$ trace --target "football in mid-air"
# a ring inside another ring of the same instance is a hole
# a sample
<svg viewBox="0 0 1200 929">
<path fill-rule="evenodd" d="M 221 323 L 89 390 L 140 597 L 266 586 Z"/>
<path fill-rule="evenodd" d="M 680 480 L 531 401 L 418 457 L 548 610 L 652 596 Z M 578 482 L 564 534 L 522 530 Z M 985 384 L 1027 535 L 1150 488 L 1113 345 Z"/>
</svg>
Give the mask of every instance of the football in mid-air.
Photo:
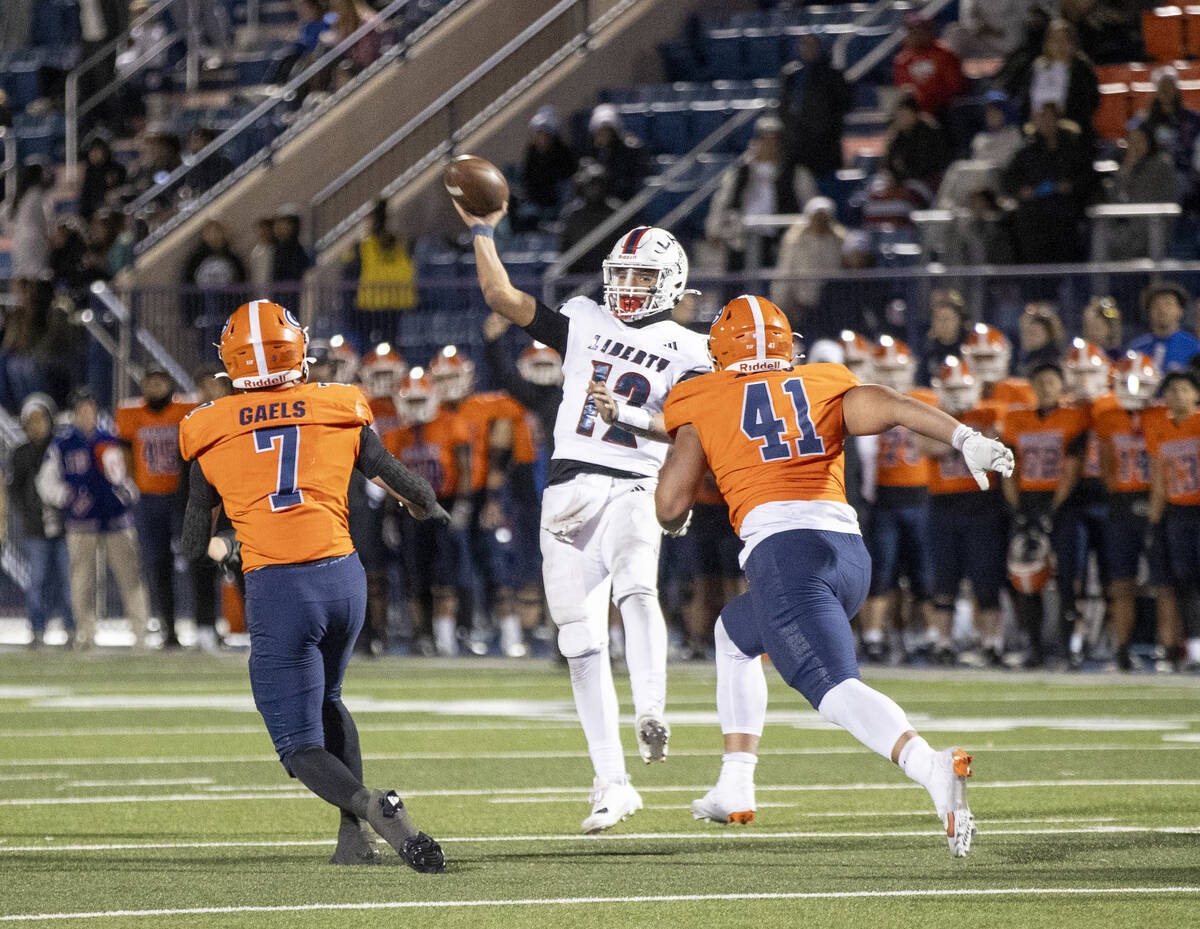
<svg viewBox="0 0 1200 929">
<path fill-rule="evenodd" d="M 443 173 L 443 183 L 448 193 L 465 210 L 473 216 L 483 216 L 501 208 L 509 196 L 509 187 L 501 171 L 489 161 L 472 155 L 459 155 L 448 164 Z"/>
</svg>

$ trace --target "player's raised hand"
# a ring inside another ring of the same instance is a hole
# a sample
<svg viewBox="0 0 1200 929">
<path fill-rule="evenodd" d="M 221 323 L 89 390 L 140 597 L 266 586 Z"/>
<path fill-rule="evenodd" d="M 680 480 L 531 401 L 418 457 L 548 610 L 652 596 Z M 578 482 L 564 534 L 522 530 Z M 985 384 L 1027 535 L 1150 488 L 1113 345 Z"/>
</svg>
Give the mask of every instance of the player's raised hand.
<svg viewBox="0 0 1200 929">
<path fill-rule="evenodd" d="M 511 325 L 510 321 L 498 313 L 492 312 L 486 317 L 483 327 L 483 334 L 486 341 L 491 342 L 501 338 Z"/>
<path fill-rule="evenodd" d="M 496 226 L 507 213 L 508 205 L 507 201 L 497 210 L 482 216 L 476 216 L 467 212 L 456 200 L 452 200 L 454 207 L 468 228 L 481 224 L 491 226 Z"/>
<path fill-rule="evenodd" d="M 1014 453 L 999 441 L 989 438 L 973 430 L 961 443 L 961 451 L 968 469 L 977 482 L 981 490 L 987 490 L 989 486 L 987 472 L 992 471 L 998 472 L 1004 477 L 1011 477 L 1015 466 Z"/>
<path fill-rule="evenodd" d="M 588 396 L 593 401 L 600 416 L 605 423 L 611 425 L 617 420 L 618 414 L 617 402 L 605 384 L 597 381 L 590 381 L 587 386 Z"/>
</svg>

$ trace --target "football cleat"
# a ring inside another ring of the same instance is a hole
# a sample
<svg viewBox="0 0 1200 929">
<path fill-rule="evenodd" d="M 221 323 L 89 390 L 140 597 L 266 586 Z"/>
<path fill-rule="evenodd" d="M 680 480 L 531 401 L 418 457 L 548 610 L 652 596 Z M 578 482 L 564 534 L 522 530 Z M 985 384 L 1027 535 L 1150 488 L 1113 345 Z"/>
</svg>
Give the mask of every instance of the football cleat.
<svg viewBox="0 0 1200 929">
<path fill-rule="evenodd" d="M 339 827 L 336 850 L 330 860 L 330 864 L 354 866 L 375 864 L 378 860 L 378 856 L 369 833 L 365 824 L 354 824 L 343 822 Z"/>
<path fill-rule="evenodd" d="M 638 717 L 635 723 L 635 727 L 639 752 L 643 761 L 647 764 L 654 762 L 664 762 L 667 756 L 670 733 L 670 728 L 660 714 L 654 713 L 646 713 Z"/>
<path fill-rule="evenodd" d="M 755 818 L 755 800 L 753 786 L 748 791 L 740 794 L 715 787 L 706 793 L 704 797 L 694 800 L 691 804 L 691 809 L 694 819 L 717 823 L 738 824 L 754 823 Z"/>
<path fill-rule="evenodd" d="M 627 776 L 623 780 L 604 784 L 596 777 L 589 799 L 593 806 L 591 814 L 582 821 L 582 831 L 587 834 L 594 834 L 608 829 L 642 809 L 643 803 L 639 793 L 632 787 Z"/>
<path fill-rule="evenodd" d="M 401 857 L 412 868 L 421 873 L 442 873 L 445 869 L 444 854 L 435 841 L 415 828 L 399 795 L 393 790 L 386 791 L 372 790 L 367 812 L 367 819 L 371 826 Z"/>
<path fill-rule="evenodd" d="M 965 857 L 970 849 L 973 836 L 977 830 L 966 799 L 966 779 L 972 775 L 971 763 L 973 758 L 960 748 L 949 748 L 937 753 L 934 759 L 932 776 L 929 791 L 945 830 L 949 848 L 955 857 Z"/>
</svg>

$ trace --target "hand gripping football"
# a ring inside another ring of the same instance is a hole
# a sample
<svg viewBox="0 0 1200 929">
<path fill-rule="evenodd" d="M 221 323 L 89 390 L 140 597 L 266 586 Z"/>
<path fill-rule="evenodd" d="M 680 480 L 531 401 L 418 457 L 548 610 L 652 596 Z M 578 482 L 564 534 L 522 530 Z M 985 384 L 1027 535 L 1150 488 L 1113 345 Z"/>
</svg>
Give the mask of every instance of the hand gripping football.
<svg viewBox="0 0 1200 929">
<path fill-rule="evenodd" d="M 446 167 L 443 173 L 443 183 L 447 191 L 458 204 L 471 215 L 481 217 L 500 209 L 509 198 L 509 187 L 502 173 L 490 161 L 471 155 L 460 155 L 453 159 Z"/>
</svg>

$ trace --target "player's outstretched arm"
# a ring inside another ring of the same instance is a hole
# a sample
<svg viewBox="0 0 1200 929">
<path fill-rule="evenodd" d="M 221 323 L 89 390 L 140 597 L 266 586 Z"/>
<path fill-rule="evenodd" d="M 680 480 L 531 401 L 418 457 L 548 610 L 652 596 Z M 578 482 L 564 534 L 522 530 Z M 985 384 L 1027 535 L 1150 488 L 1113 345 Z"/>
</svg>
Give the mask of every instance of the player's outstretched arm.
<svg viewBox="0 0 1200 929">
<path fill-rule="evenodd" d="M 595 403 L 598 412 L 604 422 L 609 425 L 615 424 L 629 431 L 646 438 L 669 444 L 673 440 L 665 428 L 665 420 L 662 413 L 653 413 L 645 408 L 632 406 L 614 398 L 606 385 L 600 382 L 593 381 L 588 383 L 588 393 Z"/>
<path fill-rule="evenodd" d="M 188 496 L 181 533 L 181 551 L 184 558 L 190 562 L 206 556 L 213 528 L 215 511 L 220 502 L 220 497 L 205 476 L 198 461 L 192 461 L 188 466 Z"/>
<path fill-rule="evenodd" d="M 871 435 L 883 433 L 897 426 L 903 426 L 922 436 L 951 445 L 962 453 L 969 470 L 983 491 L 988 487 L 987 471 L 995 471 L 1006 477 L 1012 474 L 1014 466 L 1013 454 L 1006 446 L 960 423 L 948 414 L 932 406 L 879 385 L 861 385 L 850 389 L 843 395 L 843 419 L 845 431 L 852 435 Z"/>
<path fill-rule="evenodd" d="M 674 442 L 660 471 L 655 494 L 656 516 L 663 529 L 670 534 L 679 534 L 686 524 L 692 507 L 701 488 L 708 466 L 706 456 L 697 431 L 691 424 L 685 424 L 677 430 Z"/>
<path fill-rule="evenodd" d="M 507 213 L 507 201 L 501 209 L 482 217 L 478 217 L 468 213 L 455 201 L 454 207 L 473 234 L 478 279 L 486 302 L 491 309 L 520 326 L 526 326 L 534 319 L 537 303 L 533 296 L 517 289 L 513 286 L 497 252 L 492 234 L 495 226 Z"/>
<path fill-rule="evenodd" d="M 408 469 L 386 450 L 378 436 L 366 425 L 361 432 L 359 452 L 354 466 L 376 485 L 382 488 L 404 505 L 416 519 L 423 520 L 432 518 L 444 522 L 450 522 L 450 515 L 438 502 L 432 487 L 428 481 Z"/>
</svg>

